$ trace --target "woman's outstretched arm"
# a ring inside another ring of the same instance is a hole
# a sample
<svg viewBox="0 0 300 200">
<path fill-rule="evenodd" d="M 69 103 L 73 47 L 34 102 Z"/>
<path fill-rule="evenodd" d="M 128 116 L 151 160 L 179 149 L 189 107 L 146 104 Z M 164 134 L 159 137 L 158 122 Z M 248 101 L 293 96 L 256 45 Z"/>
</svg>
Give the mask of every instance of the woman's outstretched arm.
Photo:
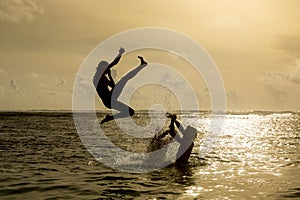
<svg viewBox="0 0 300 200">
<path fill-rule="evenodd" d="M 111 68 L 116 65 L 119 61 L 121 57 L 125 51 L 125 50 L 122 46 L 119 50 L 119 52 L 115 59 L 109 64 L 107 69 L 109 70 Z"/>
</svg>

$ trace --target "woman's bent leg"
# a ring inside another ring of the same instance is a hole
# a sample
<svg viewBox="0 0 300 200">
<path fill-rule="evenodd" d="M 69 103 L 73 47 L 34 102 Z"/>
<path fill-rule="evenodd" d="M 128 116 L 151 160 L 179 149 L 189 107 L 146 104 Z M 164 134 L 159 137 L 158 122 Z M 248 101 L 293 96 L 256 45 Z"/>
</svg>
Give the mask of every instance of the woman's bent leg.
<svg viewBox="0 0 300 200">
<path fill-rule="evenodd" d="M 128 117 L 134 115 L 135 111 L 130 107 L 123 103 L 119 101 L 114 101 L 116 102 L 112 102 L 112 109 L 119 111 L 119 113 L 115 114 L 114 117 L 115 119 L 119 118 L 123 118 Z"/>
</svg>

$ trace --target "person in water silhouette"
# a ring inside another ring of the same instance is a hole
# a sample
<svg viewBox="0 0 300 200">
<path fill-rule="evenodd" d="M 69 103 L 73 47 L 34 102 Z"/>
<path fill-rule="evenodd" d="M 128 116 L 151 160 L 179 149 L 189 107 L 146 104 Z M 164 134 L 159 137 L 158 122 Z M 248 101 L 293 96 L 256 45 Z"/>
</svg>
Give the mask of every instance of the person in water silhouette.
<svg viewBox="0 0 300 200">
<path fill-rule="evenodd" d="M 141 64 L 125 75 L 124 75 L 116 84 L 111 75 L 111 68 L 117 64 L 120 60 L 125 51 L 125 49 L 121 47 L 118 54 L 114 60 L 110 64 L 106 61 L 100 61 L 96 69 L 96 72 L 93 78 L 93 83 L 96 89 L 98 95 L 101 99 L 103 103 L 106 107 L 110 109 L 114 109 L 120 111 L 120 112 L 114 115 L 115 116 L 107 114 L 105 118 L 100 122 L 101 124 L 108 121 L 118 118 L 122 118 L 134 115 L 134 109 L 119 101 L 117 101 L 123 89 L 128 81 L 132 78 L 142 69 L 147 66 L 147 62 L 144 61 L 143 57 L 139 56 L 138 57 L 140 60 Z"/>
<path fill-rule="evenodd" d="M 194 146 L 194 144 L 193 140 L 196 138 L 197 134 L 197 130 L 190 126 L 185 127 L 187 128 L 183 128 L 180 123 L 177 119 L 177 115 L 175 114 L 166 113 L 166 117 L 170 118 L 171 119 L 170 124 L 168 129 L 162 132 L 157 133 L 150 141 L 148 148 L 149 152 L 158 150 L 160 149 L 171 142 L 173 137 L 179 144 L 179 147 L 176 156 L 176 160 L 175 164 L 180 165 L 187 163 L 191 153 Z M 175 129 L 175 124 L 177 128 L 180 132 L 182 133 L 180 135 Z M 171 136 L 171 138 L 166 136 Z"/>
</svg>

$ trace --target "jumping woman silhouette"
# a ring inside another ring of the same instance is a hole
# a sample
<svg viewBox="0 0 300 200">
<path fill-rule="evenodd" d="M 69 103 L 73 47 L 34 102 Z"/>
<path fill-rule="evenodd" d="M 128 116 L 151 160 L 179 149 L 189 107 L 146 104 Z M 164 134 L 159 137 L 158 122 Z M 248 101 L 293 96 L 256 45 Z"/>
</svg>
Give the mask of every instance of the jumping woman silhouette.
<svg viewBox="0 0 300 200">
<path fill-rule="evenodd" d="M 143 57 L 139 56 L 138 57 L 140 60 L 140 65 L 135 68 L 122 77 L 116 84 L 111 75 L 111 71 L 110 69 L 118 63 L 121 57 L 125 53 L 125 49 L 121 47 L 118 54 L 114 60 L 110 64 L 106 61 L 100 61 L 96 69 L 96 72 L 93 78 L 93 83 L 96 89 L 98 95 L 101 99 L 103 103 L 107 108 L 116 110 L 121 111 L 113 116 L 114 115 L 107 114 L 105 118 L 100 122 L 101 124 L 108 121 L 119 118 L 123 118 L 128 117 L 134 115 L 134 109 L 123 103 L 117 100 L 121 93 L 127 82 L 135 76 L 136 76 L 138 72 L 146 66 L 147 66 L 147 62 L 144 61 Z"/>
</svg>

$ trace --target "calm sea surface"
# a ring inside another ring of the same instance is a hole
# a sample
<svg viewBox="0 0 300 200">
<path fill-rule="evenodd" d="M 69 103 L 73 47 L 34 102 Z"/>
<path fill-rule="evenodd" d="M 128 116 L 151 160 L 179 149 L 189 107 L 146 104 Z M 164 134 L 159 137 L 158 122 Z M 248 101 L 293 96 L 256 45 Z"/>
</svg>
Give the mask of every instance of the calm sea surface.
<svg viewBox="0 0 300 200">
<path fill-rule="evenodd" d="M 97 161 L 83 145 L 77 133 L 74 123 L 72 113 L 64 112 L 0 112 L 0 199 L 300 199 L 300 113 L 285 112 L 275 113 L 269 112 L 227 113 L 223 130 L 218 134 L 208 136 L 215 141 L 207 153 L 201 150 L 209 133 L 211 115 L 206 112 L 186 112 L 178 115 L 199 131 L 191 157 L 188 165 L 179 167 L 172 165 L 156 171 L 144 173 L 127 173 L 112 169 Z M 142 152 L 147 148 L 149 140 L 139 140 L 121 133 L 112 121 L 103 126 L 109 139 L 120 147 L 131 151 Z M 134 120 L 137 124 L 144 125 L 149 121 L 147 113 L 141 111 L 134 116 Z M 98 113 L 99 121 L 104 117 L 105 113 Z M 127 166 L 134 161 L 128 160 Z"/>
</svg>

